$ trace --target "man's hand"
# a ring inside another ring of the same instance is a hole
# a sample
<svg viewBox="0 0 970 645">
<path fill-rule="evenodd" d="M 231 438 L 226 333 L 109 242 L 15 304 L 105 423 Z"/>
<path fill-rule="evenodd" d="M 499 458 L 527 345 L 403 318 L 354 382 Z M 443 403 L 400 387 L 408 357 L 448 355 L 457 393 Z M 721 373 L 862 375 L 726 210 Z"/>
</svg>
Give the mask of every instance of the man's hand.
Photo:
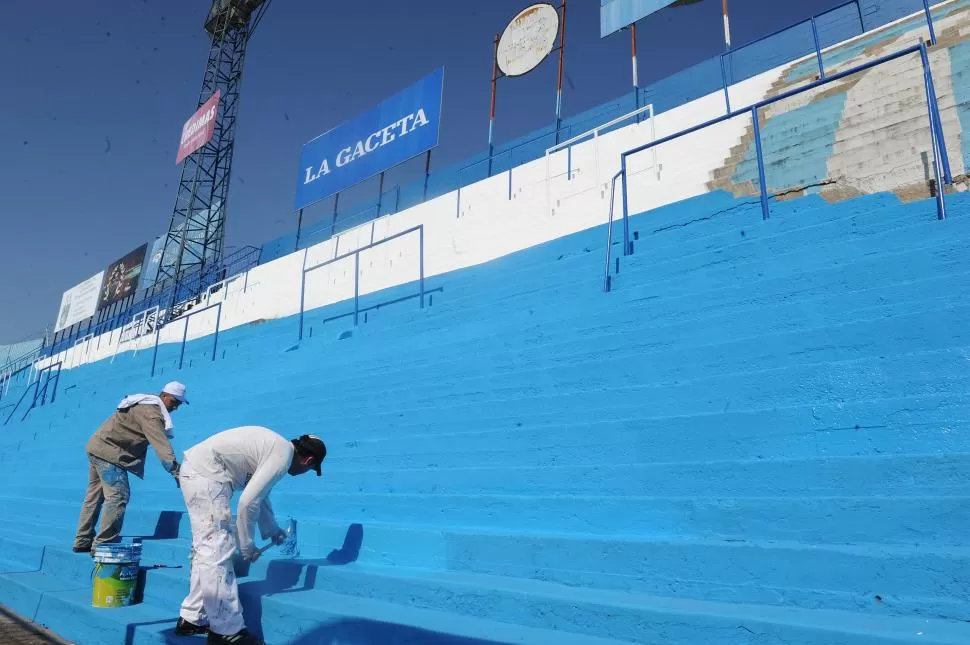
<svg viewBox="0 0 970 645">
<path fill-rule="evenodd" d="M 256 561 L 260 555 L 260 551 L 252 541 L 248 544 L 240 547 L 240 552 L 244 560 L 251 563 Z"/>
<path fill-rule="evenodd" d="M 288 536 L 287 532 L 281 528 L 278 528 L 275 532 L 270 535 L 269 538 L 274 545 L 278 546 L 284 543 Z"/>
<path fill-rule="evenodd" d="M 172 470 L 170 471 L 175 480 L 176 485 L 180 490 L 180 478 L 179 480 L 180 472 L 180 465 L 176 460 L 173 464 Z"/>
</svg>

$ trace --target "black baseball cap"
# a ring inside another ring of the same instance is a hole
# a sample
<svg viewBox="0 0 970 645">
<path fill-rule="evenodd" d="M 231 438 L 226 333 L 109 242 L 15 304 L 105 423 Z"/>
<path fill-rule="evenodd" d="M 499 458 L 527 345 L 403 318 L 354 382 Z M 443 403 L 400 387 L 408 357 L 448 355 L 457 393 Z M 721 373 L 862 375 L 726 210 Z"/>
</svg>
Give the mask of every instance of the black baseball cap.
<svg viewBox="0 0 970 645">
<path fill-rule="evenodd" d="M 327 449 L 325 444 L 322 439 L 315 435 L 303 435 L 297 439 L 293 440 L 294 445 L 296 449 L 301 455 L 314 457 L 314 461 L 313 468 L 318 476 L 321 476 L 321 465 L 327 454 Z"/>
</svg>

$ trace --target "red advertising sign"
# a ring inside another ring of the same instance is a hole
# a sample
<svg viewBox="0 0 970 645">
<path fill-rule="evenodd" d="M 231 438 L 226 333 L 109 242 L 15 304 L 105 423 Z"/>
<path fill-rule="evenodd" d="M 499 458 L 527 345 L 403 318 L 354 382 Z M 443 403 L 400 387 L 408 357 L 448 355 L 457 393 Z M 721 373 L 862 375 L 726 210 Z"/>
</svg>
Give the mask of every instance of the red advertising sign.
<svg viewBox="0 0 970 645">
<path fill-rule="evenodd" d="M 177 155 L 176 164 L 180 163 L 187 157 L 208 143 L 213 136 L 218 105 L 221 97 L 221 93 L 218 89 L 215 94 L 202 105 L 197 111 L 183 126 L 180 144 Z"/>
</svg>

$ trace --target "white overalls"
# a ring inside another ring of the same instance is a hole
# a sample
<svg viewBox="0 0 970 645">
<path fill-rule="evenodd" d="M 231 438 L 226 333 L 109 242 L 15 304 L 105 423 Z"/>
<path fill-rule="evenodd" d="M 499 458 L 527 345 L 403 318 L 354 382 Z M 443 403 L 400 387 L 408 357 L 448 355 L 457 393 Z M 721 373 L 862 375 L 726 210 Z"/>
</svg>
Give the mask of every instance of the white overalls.
<svg viewBox="0 0 970 645">
<path fill-rule="evenodd" d="M 245 627 L 232 560 L 236 545 L 232 533 L 231 497 L 234 491 L 242 489 L 238 507 L 236 527 L 240 551 L 244 553 L 255 551 L 254 532 L 257 521 L 264 540 L 280 533 L 269 498 L 270 489 L 288 472 L 294 449 L 291 442 L 265 427 L 245 426 L 226 430 L 186 450 L 180 476 L 181 489 L 187 506 L 191 526 L 193 555 L 190 577 L 190 590 L 181 607 L 180 616 L 195 625 L 208 625 L 211 631 L 221 635 L 234 635 Z"/>
</svg>

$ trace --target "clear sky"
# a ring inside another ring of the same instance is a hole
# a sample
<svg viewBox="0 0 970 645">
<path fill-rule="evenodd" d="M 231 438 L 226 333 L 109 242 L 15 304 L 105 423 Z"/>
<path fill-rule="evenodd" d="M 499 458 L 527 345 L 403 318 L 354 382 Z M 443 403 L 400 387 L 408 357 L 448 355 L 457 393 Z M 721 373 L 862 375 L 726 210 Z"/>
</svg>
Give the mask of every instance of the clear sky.
<svg viewBox="0 0 970 645">
<path fill-rule="evenodd" d="M 0 73 L 4 90 L 0 110 L 0 344 L 40 336 L 56 315 L 62 292 L 167 229 L 179 174 L 174 158 L 182 124 L 196 108 L 209 42 L 202 27 L 209 0 L 99 0 L 95 2 L 7 0 L 0 28 Z M 486 145 L 493 37 L 528 1 L 524 0 L 273 0 L 248 49 L 229 203 L 227 245 L 260 244 L 296 227 L 292 209 L 300 145 L 444 64 L 446 70 L 441 145 L 433 153 L 433 166 L 445 166 L 484 149 Z M 568 116 L 612 99 L 630 89 L 629 35 L 625 32 L 599 39 L 599 0 L 568 0 L 564 114 Z M 688 6 L 663 10 L 637 25 L 641 86 L 710 57 L 723 49 L 720 0 L 704 0 Z M 551 59 L 530 75 L 500 82 L 495 140 L 502 141 L 550 124 L 554 117 L 556 64 Z M 730 0 L 734 43 L 744 42 L 836 5 L 840 0 Z"/>
</svg>

